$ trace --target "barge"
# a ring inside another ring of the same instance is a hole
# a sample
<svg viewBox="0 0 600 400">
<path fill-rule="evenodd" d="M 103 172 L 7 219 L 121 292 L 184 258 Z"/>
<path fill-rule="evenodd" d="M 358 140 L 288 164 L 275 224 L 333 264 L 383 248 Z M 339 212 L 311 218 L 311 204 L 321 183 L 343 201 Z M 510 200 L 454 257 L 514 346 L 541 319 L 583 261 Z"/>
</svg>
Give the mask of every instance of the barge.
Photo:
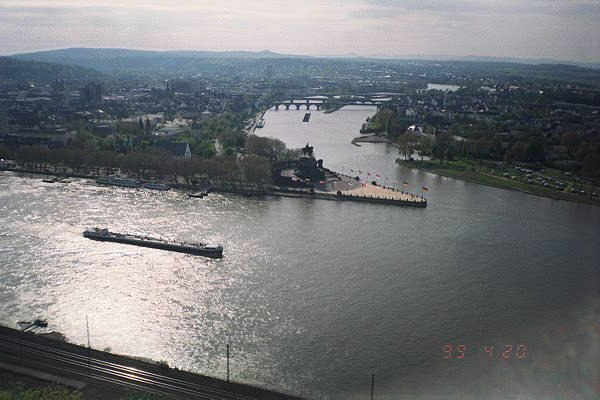
<svg viewBox="0 0 600 400">
<path fill-rule="evenodd" d="M 94 228 L 83 231 L 83 236 L 89 239 L 101 241 L 107 241 L 159 249 L 209 257 L 214 258 L 222 258 L 223 248 L 221 245 L 213 245 L 201 243 L 189 243 L 185 242 L 181 243 L 153 237 L 129 234 L 123 234 L 111 232 L 105 228 Z"/>
</svg>

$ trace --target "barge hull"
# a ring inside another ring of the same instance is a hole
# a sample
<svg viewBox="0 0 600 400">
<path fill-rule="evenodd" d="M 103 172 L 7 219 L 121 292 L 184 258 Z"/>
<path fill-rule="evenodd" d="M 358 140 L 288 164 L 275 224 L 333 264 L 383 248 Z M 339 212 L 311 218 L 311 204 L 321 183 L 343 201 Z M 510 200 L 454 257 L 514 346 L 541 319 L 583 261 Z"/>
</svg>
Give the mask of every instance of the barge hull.
<svg viewBox="0 0 600 400">
<path fill-rule="evenodd" d="M 102 237 L 90 235 L 84 235 L 86 238 L 99 241 L 104 241 L 120 243 L 163 250 L 172 251 L 196 255 L 199 255 L 212 258 L 222 258 L 222 251 L 214 250 L 198 249 L 169 243 L 165 243 L 148 241 L 136 240 L 128 238 L 108 237 Z"/>
</svg>

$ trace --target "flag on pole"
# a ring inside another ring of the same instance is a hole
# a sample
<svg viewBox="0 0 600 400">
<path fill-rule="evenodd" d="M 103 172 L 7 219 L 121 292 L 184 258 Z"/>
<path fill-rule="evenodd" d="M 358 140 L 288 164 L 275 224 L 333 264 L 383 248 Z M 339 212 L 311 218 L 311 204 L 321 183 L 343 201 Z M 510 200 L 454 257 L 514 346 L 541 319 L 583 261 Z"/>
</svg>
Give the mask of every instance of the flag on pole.
<svg viewBox="0 0 600 400">
<path fill-rule="evenodd" d="M 428 191 L 428 188 L 424 187 L 422 187 L 422 189 L 424 192 Z"/>
</svg>

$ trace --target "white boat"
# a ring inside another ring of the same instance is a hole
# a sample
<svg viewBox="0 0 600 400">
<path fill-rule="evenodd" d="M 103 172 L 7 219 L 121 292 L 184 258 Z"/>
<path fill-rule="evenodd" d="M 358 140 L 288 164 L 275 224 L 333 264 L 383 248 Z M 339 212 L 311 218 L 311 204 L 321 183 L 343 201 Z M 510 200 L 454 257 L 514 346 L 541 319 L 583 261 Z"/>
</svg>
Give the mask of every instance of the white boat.
<svg viewBox="0 0 600 400">
<path fill-rule="evenodd" d="M 107 177 L 101 177 L 96 179 L 96 183 L 101 184 L 113 186 L 138 188 L 141 187 L 140 181 L 134 179 L 124 178 L 114 175 Z"/>
<path fill-rule="evenodd" d="M 262 118 L 257 122 L 256 127 L 257 128 L 263 128 L 265 125 L 265 120 Z"/>
</svg>

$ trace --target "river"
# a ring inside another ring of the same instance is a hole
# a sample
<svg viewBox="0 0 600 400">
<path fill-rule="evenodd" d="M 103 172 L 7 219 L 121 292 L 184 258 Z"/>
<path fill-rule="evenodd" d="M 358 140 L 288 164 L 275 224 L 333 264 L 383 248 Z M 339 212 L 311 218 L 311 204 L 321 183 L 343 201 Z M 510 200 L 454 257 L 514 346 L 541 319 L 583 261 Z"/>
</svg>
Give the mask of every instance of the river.
<svg viewBox="0 0 600 400">
<path fill-rule="evenodd" d="M 0 172 L 0 322 L 13 327 L 17 320 L 44 316 L 52 327 L 77 343 L 86 343 L 86 314 L 89 318 L 91 347 L 167 361 L 170 365 L 218 377 L 225 377 L 225 344 L 231 344 L 231 379 L 313 398 L 368 398 L 374 372 L 376 398 L 509 398 L 521 394 L 535 397 L 594 393 L 598 368 L 598 278 L 600 208 L 476 185 L 395 165 L 396 148 L 383 144 L 350 145 L 364 119 L 375 111 L 368 107 L 346 107 L 331 114 L 313 111 L 310 123 L 301 123 L 305 111 L 267 111 L 261 135 L 279 137 L 294 148 L 310 143 L 327 167 L 337 170 L 363 169 L 396 180 L 408 180 L 410 189 L 429 188 L 427 209 L 283 198 L 260 199 L 218 194 L 192 200 L 179 191 L 161 192 L 103 187 L 76 178 L 71 184 L 44 184 L 39 177 Z M 207 240 L 225 245 L 225 258 L 214 260 L 144 248 L 86 240 L 80 233 L 88 226 L 105 226 L 118 231 L 160 234 L 182 240 Z M 451 353 L 443 353 L 446 344 L 452 345 Z"/>
</svg>

